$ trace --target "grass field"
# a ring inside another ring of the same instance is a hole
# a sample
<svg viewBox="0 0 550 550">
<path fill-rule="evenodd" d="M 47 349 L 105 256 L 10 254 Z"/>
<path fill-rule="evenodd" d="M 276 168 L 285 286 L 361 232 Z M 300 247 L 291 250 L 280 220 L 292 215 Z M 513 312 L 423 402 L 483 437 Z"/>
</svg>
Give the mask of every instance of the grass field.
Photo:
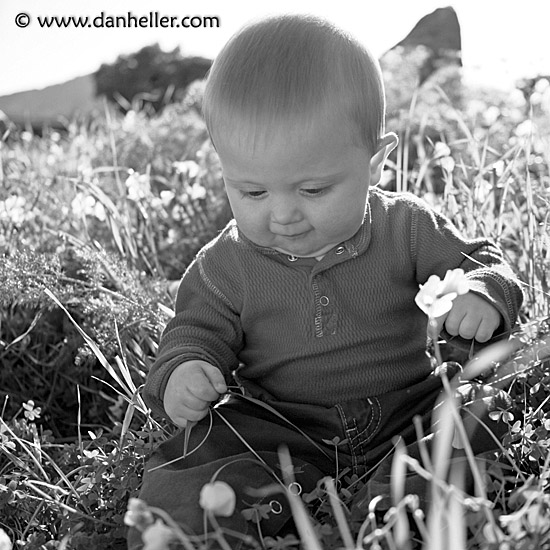
<svg viewBox="0 0 550 550">
<path fill-rule="evenodd" d="M 137 495 L 145 458 L 154 445 L 174 432 L 172 427 L 152 420 L 139 392 L 155 354 L 159 336 L 172 311 L 171 281 L 177 280 L 196 252 L 231 218 L 223 190 L 220 168 L 200 116 L 201 86 L 195 86 L 182 104 L 168 106 L 158 115 L 136 106 L 124 115 L 107 105 L 102 116 L 69 122 L 65 132 L 45 131 L 42 137 L 9 127 L 0 144 L 0 549 L 125 548 L 125 517 L 129 499 Z M 527 99 L 518 91 L 503 93 L 462 89 L 455 73 L 423 88 L 405 100 L 389 85 L 388 129 L 398 132 L 401 141 L 384 174 L 383 186 L 420 195 L 436 209 L 450 216 L 465 235 L 489 237 L 500 245 L 524 287 L 525 299 L 513 351 L 497 360 L 511 374 L 509 391 L 514 406 L 500 413 L 510 426 L 502 448 L 476 464 L 476 495 L 463 495 L 459 484 L 447 483 L 443 449 L 426 464 L 411 464 L 401 450 L 396 454 L 395 507 L 382 517 L 374 510 L 359 523 L 350 521 L 347 504 L 352 496 L 342 471 L 338 489 L 328 480 L 315 496 L 293 502 L 301 539 L 265 539 L 265 548 L 421 548 L 431 549 L 550 549 L 550 377 L 548 373 L 550 298 L 550 83 L 541 80 Z M 437 512 L 426 518 L 412 497 L 398 493 L 406 468 L 420 468 L 435 487 Z M 156 525 L 149 548 L 166 548 L 167 526 Z M 199 549 L 201 542 L 186 540 L 185 544 Z M 362 480 L 350 480 L 358 490 Z"/>
</svg>

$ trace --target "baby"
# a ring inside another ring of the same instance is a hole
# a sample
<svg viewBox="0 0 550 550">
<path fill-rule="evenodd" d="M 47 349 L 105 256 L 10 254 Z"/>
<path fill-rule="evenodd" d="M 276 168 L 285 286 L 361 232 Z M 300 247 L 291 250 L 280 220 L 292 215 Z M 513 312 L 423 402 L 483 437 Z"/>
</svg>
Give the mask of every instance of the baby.
<svg viewBox="0 0 550 550">
<path fill-rule="evenodd" d="M 219 159 L 234 219 L 214 240 L 202 249 L 184 275 L 178 291 L 175 317 L 167 325 L 143 394 L 154 413 L 170 418 L 179 427 L 195 421 L 185 458 L 183 430 L 156 450 L 147 467 L 140 498 L 167 511 L 190 532 L 203 533 L 203 513 L 199 505 L 199 490 L 214 477 L 226 481 L 237 493 L 236 510 L 229 518 L 220 518 L 221 525 L 244 534 L 250 526 L 241 512 L 263 502 L 270 509 L 261 523 L 263 535 L 276 535 L 291 517 L 284 497 L 262 497 L 250 490 L 272 484 L 278 469 L 277 449 L 282 442 L 289 446 L 299 490 L 310 491 L 324 475 L 335 476 L 335 460 L 356 475 L 373 474 L 374 468 L 392 449 L 392 439 L 400 434 L 408 444 L 415 440 L 412 418 L 421 414 L 427 425 L 442 384 L 425 352 L 427 319 L 413 298 L 432 273 L 443 277 L 448 269 L 463 268 L 472 290 L 454 300 L 452 308 L 439 322 L 445 338 L 468 345 L 508 334 L 515 322 L 523 295 L 497 247 L 485 239 L 464 239 L 447 219 L 431 210 L 420 198 L 377 189 L 386 159 L 397 143 L 396 135 L 384 132 L 385 98 L 379 65 L 359 42 L 326 21 L 306 16 L 281 16 L 250 24 L 235 35 L 216 58 L 209 75 L 204 98 L 204 116 Z M 227 392 L 230 385 L 240 387 L 212 409 L 211 405 Z M 135 533 L 129 547 L 139 547 Z"/>
</svg>

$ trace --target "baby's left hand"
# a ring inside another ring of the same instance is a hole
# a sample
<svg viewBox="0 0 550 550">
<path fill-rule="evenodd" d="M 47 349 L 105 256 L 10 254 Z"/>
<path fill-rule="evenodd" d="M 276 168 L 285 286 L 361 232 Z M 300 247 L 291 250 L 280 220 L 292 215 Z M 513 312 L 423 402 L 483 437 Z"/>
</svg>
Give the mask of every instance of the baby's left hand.
<svg viewBox="0 0 550 550">
<path fill-rule="evenodd" d="M 445 315 L 438 319 L 438 323 L 441 328 L 444 325 L 448 333 L 453 336 L 459 336 L 465 339 L 470 340 L 474 338 L 479 342 L 487 342 L 501 324 L 502 318 L 498 310 L 486 300 L 475 294 L 470 292 L 455 297 L 451 310 Z"/>
</svg>

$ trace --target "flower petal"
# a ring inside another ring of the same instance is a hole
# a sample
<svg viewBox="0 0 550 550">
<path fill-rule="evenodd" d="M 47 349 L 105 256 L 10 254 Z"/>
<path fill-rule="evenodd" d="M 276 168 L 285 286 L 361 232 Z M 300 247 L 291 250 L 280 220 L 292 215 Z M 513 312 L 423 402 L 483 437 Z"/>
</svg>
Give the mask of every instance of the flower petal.
<svg viewBox="0 0 550 550">
<path fill-rule="evenodd" d="M 451 293 L 443 296 L 435 301 L 430 310 L 429 316 L 432 318 L 437 318 L 447 313 L 451 310 L 452 306 L 453 300 L 457 295 L 456 293 Z"/>
<path fill-rule="evenodd" d="M 142 534 L 142 540 L 144 544 L 143 550 L 166 550 L 169 546 L 169 544 L 174 538 L 172 530 L 159 519 L 152 525 L 147 528 Z"/>
<path fill-rule="evenodd" d="M 469 291 L 469 282 L 465 275 L 465 273 L 463 269 L 458 268 L 453 270 L 448 270 L 442 283 L 441 294 L 446 294 L 450 292 L 455 292 L 458 294 L 464 294 Z"/>
<path fill-rule="evenodd" d="M 236 497 L 235 493 L 228 483 L 221 481 L 217 481 L 204 485 L 201 490 L 199 501 L 200 506 L 205 510 L 219 516 L 228 517 L 232 515 L 235 509 Z"/>
<path fill-rule="evenodd" d="M 420 289 L 415 298 L 415 301 L 419 308 L 428 315 L 430 315 L 431 308 L 438 297 L 441 285 L 441 279 L 436 275 L 431 275 L 424 285 L 420 285 Z"/>
</svg>

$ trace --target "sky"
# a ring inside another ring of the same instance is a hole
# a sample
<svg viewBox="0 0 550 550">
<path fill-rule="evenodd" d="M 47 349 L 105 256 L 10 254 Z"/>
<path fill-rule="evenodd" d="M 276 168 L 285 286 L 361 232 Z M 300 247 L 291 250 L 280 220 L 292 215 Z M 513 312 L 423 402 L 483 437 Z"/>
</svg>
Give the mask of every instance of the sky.
<svg viewBox="0 0 550 550">
<path fill-rule="evenodd" d="M 440 7 L 452 5 L 457 13 L 461 26 L 464 64 L 467 78 L 480 83 L 506 87 L 518 78 L 550 73 L 550 2 L 546 0 L 522 0 L 518 2 L 504 2 L 500 0 L 317 0 L 279 0 L 270 3 L 246 0 L 98 0 L 91 2 L 65 0 L 0 0 L 0 95 L 32 89 L 38 89 L 96 71 L 102 63 L 113 63 L 118 55 L 132 53 L 147 45 L 158 42 L 165 51 L 180 46 L 183 55 L 199 55 L 213 59 L 232 34 L 248 21 L 260 17 L 280 13 L 310 13 L 325 17 L 352 33 L 378 57 L 404 37 L 421 17 Z M 88 16 L 100 22 L 102 12 L 107 16 L 123 16 L 130 12 L 137 17 L 158 11 L 159 17 L 212 16 L 219 18 L 219 27 L 187 28 L 48 28 L 39 26 L 38 18 L 49 17 Z"/>
</svg>

